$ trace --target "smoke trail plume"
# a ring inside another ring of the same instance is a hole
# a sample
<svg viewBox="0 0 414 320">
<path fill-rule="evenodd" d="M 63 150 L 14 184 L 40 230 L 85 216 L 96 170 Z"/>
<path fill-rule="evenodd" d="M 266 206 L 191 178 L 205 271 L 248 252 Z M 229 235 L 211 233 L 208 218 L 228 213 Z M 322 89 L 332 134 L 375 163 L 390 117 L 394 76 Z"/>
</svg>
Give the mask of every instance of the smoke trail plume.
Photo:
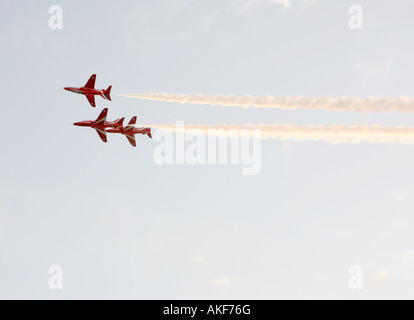
<svg viewBox="0 0 414 320">
<path fill-rule="evenodd" d="M 254 125 L 250 124 L 246 125 L 184 125 L 183 124 L 171 125 L 158 124 L 156 125 L 143 125 L 157 129 L 175 132 L 195 133 L 197 132 L 205 135 L 230 137 L 231 136 L 241 136 L 246 135 L 246 129 L 248 136 L 254 136 L 254 130 L 260 130 L 260 135 L 262 139 L 280 139 L 285 140 L 289 139 L 299 141 L 321 141 L 334 144 L 346 142 L 357 143 L 363 142 L 376 143 L 414 143 L 414 127 L 398 126 L 383 126 L 375 125 L 371 126 L 363 125 L 350 126 L 346 125 L 306 125 L 302 126 L 288 125 Z"/>
<path fill-rule="evenodd" d="M 367 113 L 376 112 L 414 112 L 414 99 L 406 97 L 394 98 L 386 98 L 374 97 L 368 98 L 346 97 L 335 98 L 329 97 L 315 98 L 299 97 L 276 97 L 268 95 L 254 97 L 249 95 L 242 96 L 228 95 L 183 94 L 151 93 L 142 93 L 140 94 L 117 94 L 120 96 L 131 98 L 153 100 L 171 102 L 195 104 L 227 107 L 258 108 L 265 108 L 270 109 L 274 108 L 283 109 L 303 109 L 314 110 L 337 111 L 343 111 Z"/>
</svg>

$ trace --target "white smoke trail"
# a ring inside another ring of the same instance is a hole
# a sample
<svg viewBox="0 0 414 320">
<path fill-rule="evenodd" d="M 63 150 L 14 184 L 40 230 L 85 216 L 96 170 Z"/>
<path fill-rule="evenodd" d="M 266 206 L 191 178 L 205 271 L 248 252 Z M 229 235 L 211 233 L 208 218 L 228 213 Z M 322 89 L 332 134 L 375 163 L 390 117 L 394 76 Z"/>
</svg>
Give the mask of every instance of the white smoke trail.
<svg viewBox="0 0 414 320">
<path fill-rule="evenodd" d="M 220 106 L 226 107 L 259 108 L 300 109 L 335 111 L 347 111 L 367 113 L 374 112 L 414 112 L 414 99 L 406 97 L 394 98 L 388 98 L 374 97 L 368 98 L 346 97 L 335 98 L 329 97 L 315 98 L 299 97 L 276 97 L 268 95 L 255 97 L 248 95 L 243 96 L 227 95 L 184 94 L 150 93 L 142 93 L 138 94 L 116 94 L 120 96 L 131 98 L 152 100 L 170 102 L 175 102 L 183 104 L 189 103 L 194 104 Z"/>
<path fill-rule="evenodd" d="M 289 139 L 297 141 L 321 141 L 334 144 L 346 142 L 357 143 L 363 142 L 376 143 L 414 143 L 414 127 L 399 126 L 359 125 L 354 126 L 342 125 L 306 125 L 302 126 L 288 125 L 254 125 L 250 124 L 244 125 L 178 125 L 155 124 L 157 125 L 144 125 L 155 129 L 164 130 L 175 132 L 196 133 L 213 136 L 244 136 L 242 135 L 254 136 L 254 130 L 259 130 L 262 139 L 280 139 L 285 140 Z"/>
</svg>

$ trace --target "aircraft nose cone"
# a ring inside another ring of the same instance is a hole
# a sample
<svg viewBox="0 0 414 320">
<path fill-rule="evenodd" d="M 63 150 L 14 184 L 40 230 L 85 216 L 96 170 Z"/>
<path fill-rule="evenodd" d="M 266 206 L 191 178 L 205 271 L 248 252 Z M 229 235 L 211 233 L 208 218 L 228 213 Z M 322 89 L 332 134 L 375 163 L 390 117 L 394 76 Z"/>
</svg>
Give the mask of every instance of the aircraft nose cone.
<svg viewBox="0 0 414 320">
<path fill-rule="evenodd" d="M 70 91 L 70 88 L 68 87 L 64 87 L 64 90 Z"/>
<path fill-rule="evenodd" d="M 74 123 L 73 125 L 77 126 L 81 126 L 81 123 L 79 122 Z"/>
</svg>

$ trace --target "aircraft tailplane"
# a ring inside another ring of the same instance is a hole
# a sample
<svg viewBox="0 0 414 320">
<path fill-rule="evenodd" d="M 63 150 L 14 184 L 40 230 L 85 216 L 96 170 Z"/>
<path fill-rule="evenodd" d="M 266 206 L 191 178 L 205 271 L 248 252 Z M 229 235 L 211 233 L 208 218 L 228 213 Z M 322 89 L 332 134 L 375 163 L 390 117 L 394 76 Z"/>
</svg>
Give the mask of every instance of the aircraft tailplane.
<svg viewBox="0 0 414 320">
<path fill-rule="evenodd" d="M 111 92 L 112 86 L 109 86 L 104 92 L 103 94 L 106 99 L 110 101 L 112 101 L 111 98 L 110 94 Z"/>
</svg>

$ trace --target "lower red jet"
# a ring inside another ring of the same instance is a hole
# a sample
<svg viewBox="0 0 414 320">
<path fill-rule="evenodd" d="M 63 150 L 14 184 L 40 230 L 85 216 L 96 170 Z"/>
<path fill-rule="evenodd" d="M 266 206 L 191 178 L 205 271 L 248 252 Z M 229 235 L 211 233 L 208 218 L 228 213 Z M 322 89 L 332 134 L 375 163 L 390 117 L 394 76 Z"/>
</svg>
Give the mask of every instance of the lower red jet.
<svg viewBox="0 0 414 320">
<path fill-rule="evenodd" d="M 135 136 L 137 134 L 141 134 L 145 135 L 146 134 L 151 138 L 152 138 L 151 129 L 149 128 L 139 128 L 135 127 L 137 117 L 133 117 L 129 123 L 125 128 L 123 127 L 119 127 L 112 129 L 108 129 L 107 132 L 110 133 L 119 133 L 125 135 L 128 140 L 133 147 L 136 147 L 136 143 Z"/>
<path fill-rule="evenodd" d="M 102 140 L 103 142 L 107 142 L 107 140 L 106 129 L 111 128 L 123 128 L 123 124 L 124 118 L 122 118 L 112 122 L 106 120 L 107 118 L 108 109 L 106 107 L 101 113 L 96 121 L 85 121 L 74 123 L 75 126 L 88 127 L 95 129 Z"/>
<path fill-rule="evenodd" d="M 95 89 L 95 86 L 96 74 L 93 74 L 85 85 L 86 86 L 80 87 L 65 87 L 64 89 L 71 92 L 85 95 L 92 107 L 96 107 L 95 100 L 95 95 L 98 95 L 107 100 L 111 101 L 111 97 L 110 95 L 112 86 L 110 86 L 105 90 Z"/>
</svg>

